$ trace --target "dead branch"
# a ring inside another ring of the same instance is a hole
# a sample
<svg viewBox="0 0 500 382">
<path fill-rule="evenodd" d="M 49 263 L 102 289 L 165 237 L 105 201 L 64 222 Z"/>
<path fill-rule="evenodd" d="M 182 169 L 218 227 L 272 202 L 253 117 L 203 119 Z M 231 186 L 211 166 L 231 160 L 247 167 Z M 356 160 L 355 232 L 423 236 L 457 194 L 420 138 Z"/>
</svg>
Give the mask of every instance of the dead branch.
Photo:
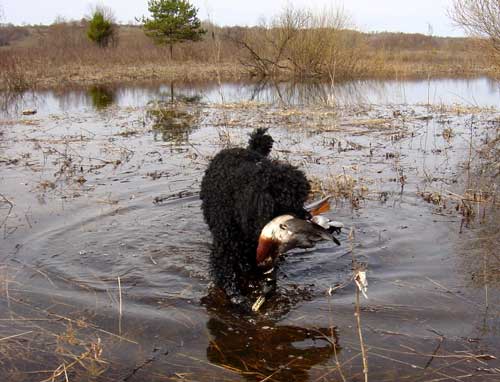
<svg viewBox="0 0 500 382">
<path fill-rule="evenodd" d="M 3 201 L 4 204 L 8 204 L 9 206 L 9 208 L 7 214 L 0 225 L 1 228 L 5 223 L 6 225 L 7 220 L 9 217 L 14 207 L 14 204 L 2 194 L 0 192 L 0 197 Z"/>
</svg>

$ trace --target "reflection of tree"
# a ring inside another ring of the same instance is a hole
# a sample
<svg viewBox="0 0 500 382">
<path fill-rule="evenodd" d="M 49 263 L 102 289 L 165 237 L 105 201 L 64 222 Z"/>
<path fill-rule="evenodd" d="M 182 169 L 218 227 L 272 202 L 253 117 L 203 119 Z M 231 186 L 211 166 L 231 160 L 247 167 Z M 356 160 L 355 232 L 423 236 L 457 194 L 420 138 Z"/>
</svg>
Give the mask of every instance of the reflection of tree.
<svg viewBox="0 0 500 382">
<path fill-rule="evenodd" d="M 352 81 L 334 84 L 326 82 L 309 81 L 295 82 L 280 82 L 263 80 L 253 86 L 250 100 L 257 100 L 261 99 L 266 102 L 288 105 L 310 105 L 315 106 L 319 105 L 332 106 L 340 104 L 349 105 L 354 105 L 366 103 L 367 101 L 365 92 L 369 91 L 379 94 L 384 94 L 384 86 L 382 81 Z"/>
<path fill-rule="evenodd" d="M 485 81 L 487 81 L 489 91 L 490 91 L 492 97 L 498 97 L 500 94 L 500 79 L 486 78 Z M 496 98 L 497 100 L 500 98 Z"/>
<path fill-rule="evenodd" d="M 269 82 L 267 79 L 263 79 L 251 85 L 251 92 L 250 101 L 254 101 L 258 100 L 259 96 L 263 93 L 268 86 L 269 88 Z"/>
<path fill-rule="evenodd" d="M 25 99 L 25 94 L 20 92 L 2 92 L 0 96 L 0 112 L 1 112 L 7 115 L 20 113 L 20 110 L 22 103 Z"/>
<path fill-rule="evenodd" d="M 90 88 L 89 92 L 94 108 L 98 110 L 104 109 L 114 103 L 115 99 L 115 94 L 113 90 L 109 88 L 101 86 L 94 86 Z"/>
<path fill-rule="evenodd" d="M 259 381 L 274 373 L 272 380 L 277 381 L 304 381 L 308 379 L 308 371 L 314 366 L 326 361 L 334 355 L 333 343 L 337 343 L 337 333 L 328 328 L 310 329 L 286 325 L 278 325 L 275 321 L 268 318 L 262 320 L 256 317 L 246 317 L 234 312 L 229 308 L 213 302 L 215 299 L 208 296 L 205 301 L 212 300 L 212 305 L 207 307 L 211 317 L 207 323 L 207 328 L 211 336 L 207 351 L 207 359 L 214 364 L 239 372 L 249 381 Z M 337 344 L 336 352 L 340 351 Z"/>
</svg>

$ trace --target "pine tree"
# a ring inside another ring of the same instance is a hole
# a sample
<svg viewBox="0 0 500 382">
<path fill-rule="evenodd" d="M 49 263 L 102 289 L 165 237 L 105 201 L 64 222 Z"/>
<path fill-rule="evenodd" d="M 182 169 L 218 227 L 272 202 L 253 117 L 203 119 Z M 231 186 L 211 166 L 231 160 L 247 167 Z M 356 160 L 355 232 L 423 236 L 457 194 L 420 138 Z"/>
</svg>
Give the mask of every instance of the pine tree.
<svg viewBox="0 0 500 382">
<path fill-rule="evenodd" d="M 108 46 L 110 42 L 114 40 L 116 32 L 111 16 L 106 16 L 106 10 L 98 7 L 93 11 L 91 19 L 89 21 L 87 33 L 88 38 L 92 41 L 98 44 L 99 47 L 103 48 Z"/>
<path fill-rule="evenodd" d="M 148 9 L 151 14 L 151 18 L 142 17 L 139 21 L 143 22 L 143 27 L 145 34 L 153 39 L 158 44 L 162 44 L 169 45 L 171 58 L 173 57 L 173 44 L 188 41 L 199 41 L 206 32 L 201 26 L 201 22 L 197 16 L 198 10 L 186 0 L 148 0 Z"/>
</svg>

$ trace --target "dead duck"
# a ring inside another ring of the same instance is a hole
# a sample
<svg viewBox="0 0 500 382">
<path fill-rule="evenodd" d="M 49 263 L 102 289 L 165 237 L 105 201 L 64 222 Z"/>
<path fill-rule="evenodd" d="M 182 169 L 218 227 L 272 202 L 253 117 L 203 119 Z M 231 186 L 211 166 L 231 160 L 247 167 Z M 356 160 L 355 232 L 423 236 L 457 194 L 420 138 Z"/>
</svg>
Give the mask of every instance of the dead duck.
<svg viewBox="0 0 500 382">
<path fill-rule="evenodd" d="M 341 244 L 333 234 L 338 233 L 343 226 L 343 223 L 332 221 L 322 215 L 317 215 L 308 220 L 300 219 L 290 214 L 286 214 L 277 217 L 270 221 L 262 230 L 259 239 L 256 256 L 257 265 L 265 273 L 272 271 L 276 262 L 281 255 L 295 248 L 313 248 L 318 242 L 325 241 L 332 241 L 339 245 Z"/>
<path fill-rule="evenodd" d="M 341 244 L 333 234 L 340 233 L 343 224 L 339 222 L 331 220 L 319 213 L 329 211 L 329 198 L 326 198 L 305 208 L 311 216 L 307 219 L 302 219 L 290 214 L 281 215 L 273 219 L 265 225 L 260 234 L 258 244 L 256 256 L 256 262 L 265 277 L 260 293 L 252 306 L 252 311 L 257 312 L 264 303 L 267 297 L 275 288 L 275 279 L 276 275 L 275 266 L 281 255 L 295 248 L 313 248 L 319 241 L 332 241 L 339 245 Z"/>
</svg>

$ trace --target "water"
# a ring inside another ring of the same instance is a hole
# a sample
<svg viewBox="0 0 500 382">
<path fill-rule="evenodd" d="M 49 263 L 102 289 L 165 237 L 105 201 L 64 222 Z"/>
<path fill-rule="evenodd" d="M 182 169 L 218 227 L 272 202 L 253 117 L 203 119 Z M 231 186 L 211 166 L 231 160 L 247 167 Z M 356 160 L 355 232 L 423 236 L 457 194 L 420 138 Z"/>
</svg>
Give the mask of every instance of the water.
<svg viewBox="0 0 500 382">
<path fill-rule="evenodd" d="M 361 324 L 368 355 L 370 380 L 457 380 L 468 374 L 469 382 L 498 379 L 500 335 L 498 237 L 498 210 L 494 192 L 495 151 L 483 150 L 498 137 L 499 110 L 476 107 L 498 105 L 498 87 L 484 79 L 468 80 L 364 84 L 361 103 L 345 94 L 344 102 L 332 98 L 323 86 L 281 84 L 279 95 L 270 84 L 255 94 L 256 84 L 231 84 L 175 87 L 175 93 L 202 98 L 178 107 L 161 122 L 148 114 L 145 105 L 164 91 L 168 100 L 171 86 L 115 89 L 111 95 L 97 92 L 37 93 L 30 104 L 25 98 L 5 115 L 0 137 L 0 222 L 3 235 L 0 244 L 0 373 L 4 380 L 29 381 L 55 376 L 64 381 L 63 362 L 71 380 L 128 381 L 155 380 L 234 380 L 317 381 L 340 379 L 336 358 L 347 381 L 364 379 L 355 313 L 355 288 L 351 280 L 352 260 L 368 265 L 369 300 L 361 299 Z M 345 223 L 340 247 L 323 243 L 317 249 L 289 254 L 279 268 L 277 295 L 265 304 L 259 314 L 244 313 L 228 306 L 228 302 L 209 286 L 208 265 L 211 238 L 201 214 L 197 191 L 209 158 L 229 143 L 242 146 L 254 127 L 269 127 L 276 141 L 272 155 L 302 167 L 315 186 L 337 193 L 328 216 Z M 485 203 L 469 203 L 474 215 L 470 220 L 457 196 L 468 190 L 480 191 Z M 29 107 L 38 108 L 36 116 L 18 118 L 13 111 Z M 468 100 L 456 107 L 453 92 Z M 339 286 L 331 296 L 326 292 Z"/>
<path fill-rule="evenodd" d="M 95 86 L 90 88 L 61 91 L 41 91 L 25 94 L 20 98 L 15 98 L 8 102 L 9 97 L 5 97 L 4 111 L 15 113 L 27 108 L 36 109 L 42 115 L 77 112 L 83 110 L 102 110 L 112 105 L 120 107 L 143 107 L 153 99 L 170 99 L 171 95 L 189 97 L 199 97 L 200 101 L 210 103 L 243 102 L 247 101 L 278 105 L 309 105 L 410 104 L 438 104 L 449 105 L 458 104 L 482 107 L 500 107 L 500 86 L 498 82 L 485 77 L 470 79 L 445 79 L 390 81 L 373 80 L 348 82 L 334 85 L 326 83 L 244 83 L 219 83 L 213 82 L 188 84 L 183 83 L 112 87 L 106 86 Z"/>
</svg>

